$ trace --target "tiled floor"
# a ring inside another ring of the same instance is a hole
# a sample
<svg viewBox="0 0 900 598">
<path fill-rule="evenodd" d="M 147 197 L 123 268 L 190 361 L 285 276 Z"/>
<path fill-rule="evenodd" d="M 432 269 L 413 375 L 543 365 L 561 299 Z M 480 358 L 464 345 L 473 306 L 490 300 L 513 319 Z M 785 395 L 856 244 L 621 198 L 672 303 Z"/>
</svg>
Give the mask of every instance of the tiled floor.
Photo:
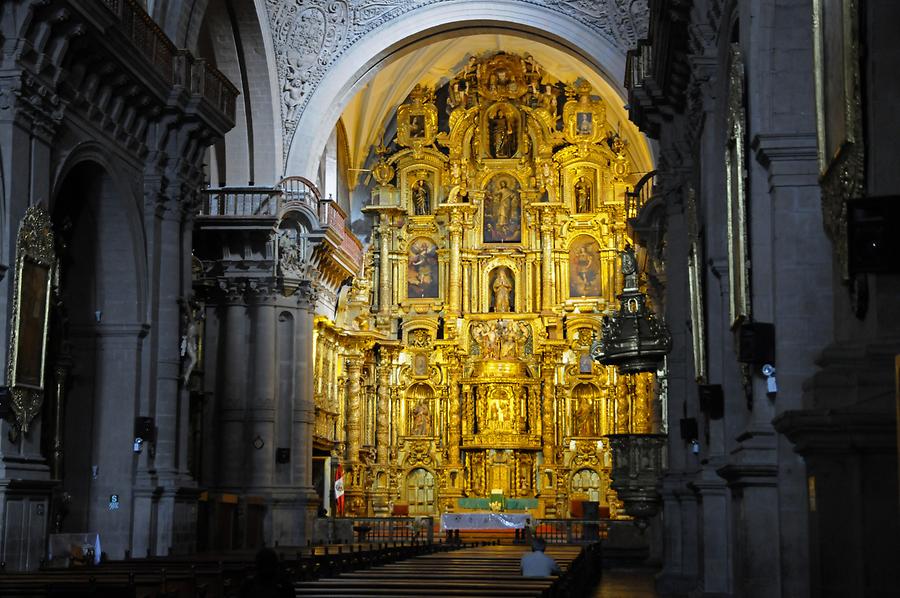
<svg viewBox="0 0 900 598">
<path fill-rule="evenodd" d="M 603 570 L 601 581 L 591 598 L 658 598 L 654 588 L 654 572 L 649 570 Z"/>
</svg>

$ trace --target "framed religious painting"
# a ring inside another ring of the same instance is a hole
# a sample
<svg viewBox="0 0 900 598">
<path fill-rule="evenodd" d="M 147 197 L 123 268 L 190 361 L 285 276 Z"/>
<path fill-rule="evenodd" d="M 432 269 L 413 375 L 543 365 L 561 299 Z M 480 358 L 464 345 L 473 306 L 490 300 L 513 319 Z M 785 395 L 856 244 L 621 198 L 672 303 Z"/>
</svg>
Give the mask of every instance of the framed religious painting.
<svg viewBox="0 0 900 598">
<path fill-rule="evenodd" d="M 569 91 L 574 97 L 565 103 L 563 110 L 564 131 L 567 139 L 570 143 L 598 143 L 606 137 L 606 108 L 600 99 L 591 96 L 592 90 L 589 85 L 585 84 Z"/>
<path fill-rule="evenodd" d="M 425 237 L 420 237 L 413 240 L 409 245 L 407 261 L 407 298 L 412 300 L 417 299 L 433 299 L 439 297 L 439 290 L 437 245 L 432 239 Z"/>
<path fill-rule="evenodd" d="M 690 309 L 693 362 L 696 381 L 701 383 L 705 382 L 707 375 L 705 305 L 703 282 L 704 264 L 703 250 L 699 232 L 699 222 L 696 201 L 696 194 L 693 188 L 688 188 L 685 206 L 685 218 L 687 226 L 689 247 L 688 252 L 688 285 Z"/>
<path fill-rule="evenodd" d="M 751 317 L 750 264 L 748 237 L 746 173 L 746 120 L 744 98 L 744 62 L 739 44 L 732 44 L 729 60 L 729 81 L 727 119 L 727 137 L 725 155 L 727 236 L 729 277 L 729 304 L 730 322 L 732 329 Z"/>
<path fill-rule="evenodd" d="M 846 233 L 847 223 L 846 203 L 864 196 L 864 153 L 860 81 L 858 17 L 858 0 L 813 0 L 813 36 L 818 158 L 822 191 L 823 211 L 826 231 L 833 242 L 840 271 L 845 279 L 849 276 Z"/>
<path fill-rule="evenodd" d="M 41 206 L 32 206 L 27 209 L 19 230 L 17 239 L 12 314 L 12 327 L 8 371 L 12 409 L 15 416 L 15 428 L 22 433 L 27 433 L 32 420 L 40 411 L 43 401 L 47 342 L 49 323 L 50 301 L 56 266 L 53 235 L 49 215 Z"/>
<path fill-rule="evenodd" d="M 434 143 L 437 132 L 437 109 L 433 102 L 433 91 L 417 85 L 410 94 L 410 101 L 398 107 L 397 114 L 397 142 L 402 146 L 412 148 L 417 151 Z"/>
<path fill-rule="evenodd" d="M 486 185 L 483 203 L 482 223 L 484 243 L 520 243 L 522 239 L 522 208 L 520 194 L 520 186 L 518 180 L 510 174 L 500 173 L 492 178 Z"/>
</svg>

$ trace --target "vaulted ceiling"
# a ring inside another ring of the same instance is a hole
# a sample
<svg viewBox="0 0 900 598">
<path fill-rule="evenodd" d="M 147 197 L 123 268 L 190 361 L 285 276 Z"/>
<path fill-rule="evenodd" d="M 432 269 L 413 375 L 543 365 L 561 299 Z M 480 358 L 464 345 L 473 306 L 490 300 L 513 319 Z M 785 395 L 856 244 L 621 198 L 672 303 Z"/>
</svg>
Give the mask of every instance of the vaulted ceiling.
<svg viewBox="0 0 900 598">
<path fill-rule="evenodd" d="M 403 102 L 418 82 L 434 87 L 446 81 L 464 66 L 469 56 L 502 51 L 524 55 L 531 54 L 544 69 L 548 79 L 570 83 L 581 77 L 590 83 L 607 104 L 607 117 L 612 127 L 617 128 L 628 141 L 632 159 L 638 170 L 645 171 L 652 169 L 652 158 L 645 138 L 627 119 L 623 89 L 620 82 L 611 82 L 595 69 L 577 57 L 542 41 L 510 34 L 474 33 L 450 39 L 442 39 L 410 51 L 381 69 L 354 97 L 343 112 L 341 119 L 347 135 L 350 164 L 352 169 L 362 169 L 373 145 L 380 141 L 383 131 L 394 115 L 397 106 Z M 352 170 L 348 180 L 356 181 L 354 174 L 361 171 Z"/>
</svg>

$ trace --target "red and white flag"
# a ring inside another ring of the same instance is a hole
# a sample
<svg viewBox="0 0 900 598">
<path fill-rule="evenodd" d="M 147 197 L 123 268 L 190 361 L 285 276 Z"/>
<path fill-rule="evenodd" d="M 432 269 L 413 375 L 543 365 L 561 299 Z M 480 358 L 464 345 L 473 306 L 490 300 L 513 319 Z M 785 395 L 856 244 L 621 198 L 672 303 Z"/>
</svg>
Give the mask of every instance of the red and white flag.
<svg viewBox="0 0 900 598">
<path fill-rule="evenodd" d="M 337 515 L 343 515 L 344 509 L 344 491 L 343 472 L 342 465 L 339 464 L 335 476 L 335 481 L 334 486 Z"/>
</svg>

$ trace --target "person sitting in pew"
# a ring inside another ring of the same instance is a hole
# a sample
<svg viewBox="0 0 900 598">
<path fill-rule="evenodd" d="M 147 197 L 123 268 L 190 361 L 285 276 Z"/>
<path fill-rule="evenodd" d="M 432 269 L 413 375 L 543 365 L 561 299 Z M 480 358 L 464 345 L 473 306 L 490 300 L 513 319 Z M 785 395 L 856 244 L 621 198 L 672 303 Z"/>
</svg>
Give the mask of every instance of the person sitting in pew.
<svg viewBox="0 0 900 598">
<path fill-rule="evenodd" d="M 546 547 L 546 543 L 541 537 L 536 537 L 532 542 L 532 552 L 522 555 L 520 564 L 522 575 L 526 577 L 546 577 L 560 574 L 561 570 L 555 560 L 544 553 Z"/>
</svg>

